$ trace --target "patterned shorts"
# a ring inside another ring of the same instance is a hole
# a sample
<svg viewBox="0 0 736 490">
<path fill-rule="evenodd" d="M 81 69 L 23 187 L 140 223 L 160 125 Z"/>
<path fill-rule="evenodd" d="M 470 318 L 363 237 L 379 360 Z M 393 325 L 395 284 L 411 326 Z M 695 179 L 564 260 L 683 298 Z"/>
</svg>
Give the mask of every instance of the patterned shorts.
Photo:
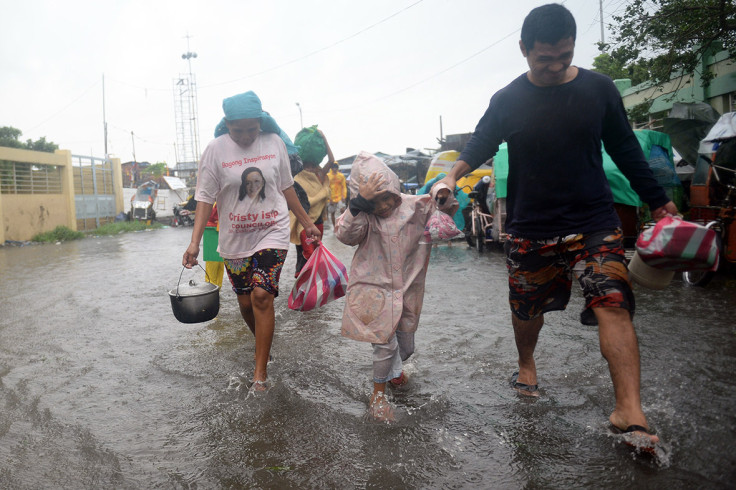
<svg viewBox="0 0 736 490">
<path fill-rule="evenodd" d="M 239 295 L 251 293 L 255 287 L 259 287 L 272 294 L 276 297 L 278 296 L 278 286 L 280 274 L 287 254 L 287 250 L 275 249 L 265 249 L 257 252 L 251 257 L 232 259 L 224 259 L 224 263 L 234 292 Z"/>
<path fill-rule="evenodd" d="M 546 312 L 565 309 L 570 297 L 573 274 L 577 279 L 583 291 L 586 307 L 581 316 L 581 322 L 586 325 L 596 325 L 597 321 L 591 308 L 602 307 L 625 308 L 633 316 L 635 305 L 625 259 L 621 228 L 586 234 L 580 234 L 543 240 L 533 240 L 511 237 L 505 242 L 506 259 L 509 276 L 509 299 L 512 312 L 521 320 L 531 320 Z"/>
</svg>

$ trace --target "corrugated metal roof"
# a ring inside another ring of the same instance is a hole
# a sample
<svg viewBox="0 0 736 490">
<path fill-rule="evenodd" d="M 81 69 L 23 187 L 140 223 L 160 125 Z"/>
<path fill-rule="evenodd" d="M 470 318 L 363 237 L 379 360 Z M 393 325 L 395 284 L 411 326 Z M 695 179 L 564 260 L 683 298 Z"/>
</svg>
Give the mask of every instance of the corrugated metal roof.
<svg viewBox="0 0 736 490">
<path fill-rule="evenodd" d="M 163 176 L 163 178 L 171 190 L 187 189 L 188 187 L 183 180 L 177 177 L 169 176 Z"/>
</svg>

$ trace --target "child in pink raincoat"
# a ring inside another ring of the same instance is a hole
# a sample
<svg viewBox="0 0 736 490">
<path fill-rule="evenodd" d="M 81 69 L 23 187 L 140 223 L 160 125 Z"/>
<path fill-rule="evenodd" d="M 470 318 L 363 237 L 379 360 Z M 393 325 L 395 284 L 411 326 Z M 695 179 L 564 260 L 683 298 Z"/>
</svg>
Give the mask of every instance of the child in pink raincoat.
<svg viewBox="0 0 736 490">
<path fill-rule="evenodd" d="M 400 193 L 399 179 L 381 160 L 369 153 L 361 152 L 353 163 L 349 181 L 351 198 L 348 209 L 336 221 L 335 235 L 342 243 L 358 246 L 352 261 L 342 324 L 342 335 L 360 341 L 371 342 L 373 346 L 373 375 L 374 387 L 370 402 L 369 413 L 378 421 L 394 421 L 393 409 L 386 399 L 385 390 L 387 381 L 399 386 L 406 381 L 401 364 L 414 353 L 414 337 L 422 307 L 426 272 L 432 245 L 425 236 L 425 225 L 438 207 L 435 197 L 440 201 L 439 209 L 452 216 L 459 205 L 448 187 L 435 187 L 435 195 L 409 195 Z"/>
</svg>

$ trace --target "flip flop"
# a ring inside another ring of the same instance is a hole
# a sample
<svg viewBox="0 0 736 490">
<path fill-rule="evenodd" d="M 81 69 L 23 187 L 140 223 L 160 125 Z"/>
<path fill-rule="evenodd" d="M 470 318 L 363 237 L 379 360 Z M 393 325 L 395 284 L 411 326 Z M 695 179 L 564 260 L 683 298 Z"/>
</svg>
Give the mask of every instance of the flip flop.
<svg viewBox="0 0 736 490">
<path fill-rule="evenodd" d="M 537 384 L 533 385 L 529 385 L 519 382 L 518 381 L 519 372 L 515 371 L 512 375 L 509 383 L 511 387 L 517 390 L 522 390 L 527 392 L 530 394 L 519 393 L 528 396 L 538 396 L 538 391 L 539 389 Z"/>
<path fill-rule="evenodd" d="M 622 438 L 622 441 L 627 445 L 641 452 L 656 456 L 656 449 L 657 443 L 652 443 L 650 439 L 648 445 L 638 444 L 634 441 L 630 440 L 626 438 Z M 611 427 L 614 434 L 621 435 L 630 434 L 636 432 L 642 432 L 648 435 L 655 435 L 650 430 L 640 425 L 632 424 L 625 429 L 621 429 L 613 425 Z M 642 436 L 638 436 L 637 438 L 642 438 Z"/>
</svg>

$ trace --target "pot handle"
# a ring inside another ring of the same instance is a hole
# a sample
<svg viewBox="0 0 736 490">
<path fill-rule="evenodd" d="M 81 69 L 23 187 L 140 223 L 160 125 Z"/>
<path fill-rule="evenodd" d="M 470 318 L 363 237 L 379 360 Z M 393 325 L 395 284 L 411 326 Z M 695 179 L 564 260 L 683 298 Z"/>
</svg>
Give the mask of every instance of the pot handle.
<svg viewBox="0 0 736 490">
<path fill-rule="evenodd" d="M 186 268 L 184 265 L 180 274 L 179 280 L 177 283 L 177 290 L 176 295 L 177 299 L 182 298 L 179 294 L 179 287 L 182 275 L 183 275 L 184 270 L 186 270 Z M 197 264 L 205 273 L 206 280 L 209 279 L 207 272 L 199 263 Z"/>
</svg>

